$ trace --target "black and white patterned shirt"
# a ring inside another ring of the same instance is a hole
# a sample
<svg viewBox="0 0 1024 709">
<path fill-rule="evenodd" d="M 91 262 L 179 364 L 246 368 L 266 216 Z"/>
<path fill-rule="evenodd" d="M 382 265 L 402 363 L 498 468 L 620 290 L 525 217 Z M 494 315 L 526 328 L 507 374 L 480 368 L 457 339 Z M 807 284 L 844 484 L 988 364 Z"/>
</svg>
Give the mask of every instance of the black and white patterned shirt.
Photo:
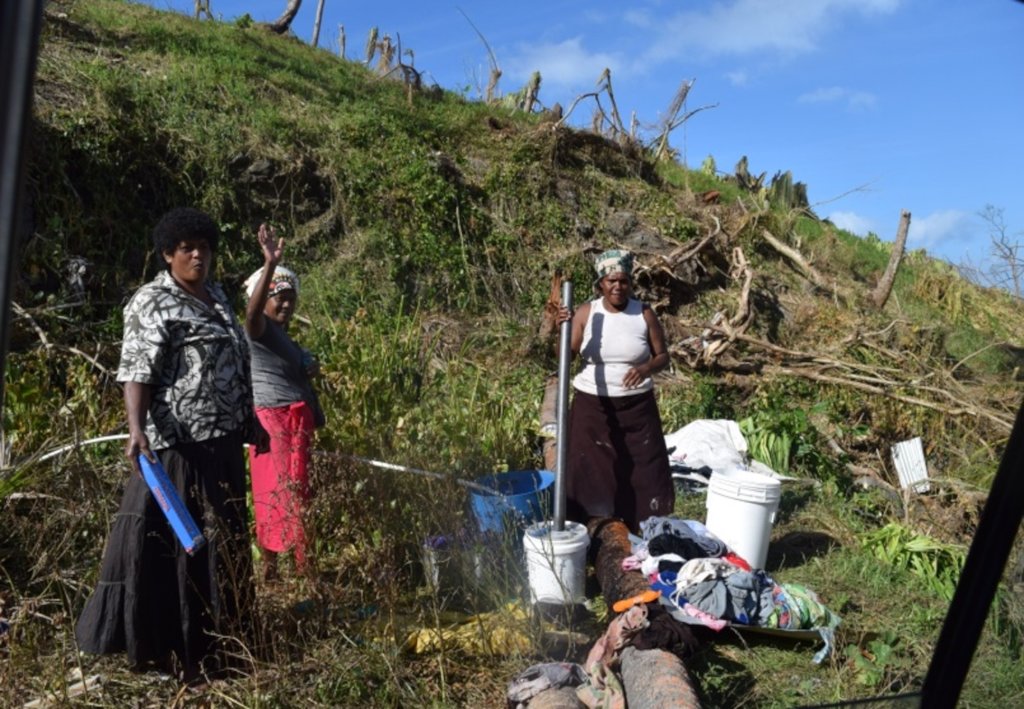
<svg viewBox="0 0 1024 709">
<path fill-rule="evenodd" d="M 186 442 L 207 440 L 238 431 L 250 436 L 254 415 L 249 350 L 246 337 L 219 285 L 208 282 L 207 289 L 214 301 L 212 307 L 186 293 L 165 270 L 136 292 L 124 310 L 124 332 L 117 381 L 150 384 L 152 397 L 146 427 L 146 434 L 153 449 L 162 449 Z"/>
</svg>

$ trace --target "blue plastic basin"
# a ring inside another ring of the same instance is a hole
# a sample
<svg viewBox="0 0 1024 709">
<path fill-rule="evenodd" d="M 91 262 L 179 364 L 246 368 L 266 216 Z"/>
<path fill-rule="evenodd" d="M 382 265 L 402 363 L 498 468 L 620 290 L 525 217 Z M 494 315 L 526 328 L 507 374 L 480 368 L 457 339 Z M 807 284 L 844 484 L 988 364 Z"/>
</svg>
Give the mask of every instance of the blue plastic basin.
<svg viewBox="0 0 1024 709">
<path fill-rule="evenodd" d="M 509 526 L 523 528 L 543 519 L 545 513 L 550 511 L 550 491 L 555 479 L 554 473 L 546 470 L 522 470 L 488 475 L 476 480 L 477 484 L 494 490 L 493 495 L 473 488 L 470 493 L 471 506 L 481 532 L 500 532 Z"/>
</svg>

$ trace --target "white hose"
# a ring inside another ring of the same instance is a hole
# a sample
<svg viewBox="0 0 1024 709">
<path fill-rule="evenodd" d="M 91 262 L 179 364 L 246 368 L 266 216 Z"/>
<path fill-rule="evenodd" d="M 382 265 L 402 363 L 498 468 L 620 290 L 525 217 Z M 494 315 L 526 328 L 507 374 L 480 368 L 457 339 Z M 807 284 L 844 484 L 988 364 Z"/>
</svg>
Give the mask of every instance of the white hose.
<svg viewBox="0 0 1024 709">
<path fill-rule="evenodd" d="M 39 457 L 37 461 L 41 462 L 67 452 L 73 450 L 92 444 L 117 440 L 124 440 L 128 438 L 129 434 L 114 434 L 93 438 L 63 446 L 53 450 Z"/>
</svg>

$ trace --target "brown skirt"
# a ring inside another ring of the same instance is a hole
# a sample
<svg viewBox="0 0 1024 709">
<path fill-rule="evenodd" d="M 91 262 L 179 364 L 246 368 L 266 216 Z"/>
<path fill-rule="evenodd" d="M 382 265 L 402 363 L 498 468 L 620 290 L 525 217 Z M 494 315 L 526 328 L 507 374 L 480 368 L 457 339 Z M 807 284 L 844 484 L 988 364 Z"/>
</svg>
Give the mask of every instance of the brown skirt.
<svg viewBox="0 0 1024 709">
<path fill-rule="evenodd" d="M 569 519 L 585 523 L 592 517 L 613 517 L 622 519 L 633 533 L 638 531 L 640 522 L 652 516 L 671 514 L 674 506 L 674 490 L 660 417 L 653 391 L 625 397 L 603 397 L 575 391 L 569 419 L 569 443 L 566 488 L 567 497 L 566 514 Z"/>
<path fill-rule="evenodd" d="M 246 642 L 253 597 L 252 568 L 246 500 L 247 489 L 241 436 L 232 435 L 157 451 L 171 481 L 206 536 L 207 544 L 190 557 L 177 540 L 141 475 L 131 473 L 105 547 L 98 583 L 77 621 L 76 636 L 80 650 L 93 654 L 126 652 L 131 665 L 139 670 L 153 664 L 162 669 L 175 669 L 185 679 L 222 668 L 227 637 Z"/>
</svg>

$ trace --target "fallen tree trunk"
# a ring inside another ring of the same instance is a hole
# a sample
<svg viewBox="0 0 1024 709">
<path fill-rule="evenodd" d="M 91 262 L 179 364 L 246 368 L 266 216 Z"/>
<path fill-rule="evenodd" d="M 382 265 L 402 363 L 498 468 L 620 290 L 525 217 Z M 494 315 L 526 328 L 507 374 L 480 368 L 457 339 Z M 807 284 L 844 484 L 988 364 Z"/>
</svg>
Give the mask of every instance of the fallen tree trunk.
<svg viewBox="0 0 1024 709">
<path fill-rule="evenodd" d="M 621 566 L 622 560 L 631 555 L 632 551 L 628 536 L 628 529 L 624 523 L 613 519 L 605 518 L 592 520 L 588 527 L 597 579 L 608 607 L 611 608 L 616 601 L 635 596 L 649 589 L 649 586 L 641 574 L 623 572 Z"/>
<path fill-rule="evenodd" d="M 683 709 L 699 709 L 700 705 L 695 688 L 681 659 L 673 653 L 660 649 L 640 650 L 634 647 L 626 647 L 621 654 L 621 671 L 626 699 L 630 707 L 673 707 Z M 632 553 L 626 525 L 621 521 L 610 519 L 595 519 L 588 525 L 597 577 L 609 609 L 617 600 L 634 596 L 650 588 L 641 574 L 622 571 L 622 561 Z"/>
</svg>

